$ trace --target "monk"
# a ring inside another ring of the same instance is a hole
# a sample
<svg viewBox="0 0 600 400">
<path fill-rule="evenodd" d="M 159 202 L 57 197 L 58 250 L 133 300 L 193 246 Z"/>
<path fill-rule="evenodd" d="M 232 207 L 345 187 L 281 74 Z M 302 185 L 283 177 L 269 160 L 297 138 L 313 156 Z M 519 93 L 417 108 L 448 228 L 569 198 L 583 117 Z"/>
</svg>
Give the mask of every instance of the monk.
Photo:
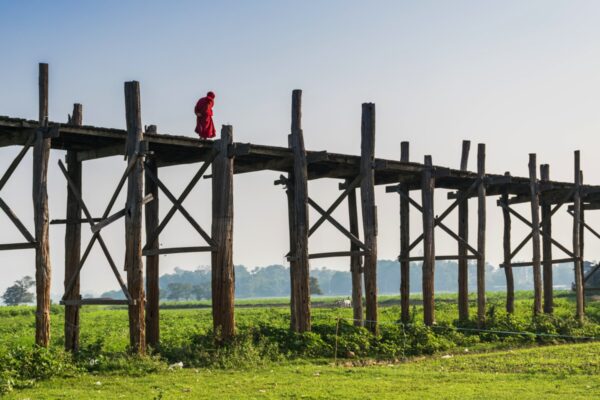
<svg viewBox="0 0 600 400">
<path fill-rule="evenodd" d="M 213 91 L 209 91 L 206 96 L 200 99 L 197 103 L 194 110 L 197 117 L 197 121 L 195 131 L 201 138 L 206 139 L 212 138 L 216 136 L 216 130 L 212 118 L 215 95 Z"/>
</svg>

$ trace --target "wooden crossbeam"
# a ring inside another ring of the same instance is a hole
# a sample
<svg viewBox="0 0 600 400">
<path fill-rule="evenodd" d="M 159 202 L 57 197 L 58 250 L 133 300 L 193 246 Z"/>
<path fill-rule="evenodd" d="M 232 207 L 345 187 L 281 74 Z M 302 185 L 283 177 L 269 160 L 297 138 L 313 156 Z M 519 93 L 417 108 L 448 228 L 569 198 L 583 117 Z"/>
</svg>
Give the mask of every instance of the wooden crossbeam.
<svg viewBox="0 0 600 400">
<path fill-rule="evenodd" d="M 550 260 L 548 261 L 552 264 L 559 264 L 573 262 L 577 259 L 574 258 L 563 258 L 561 259 L 557 259 Z M 508 264 L 509 267 L 526 267 L 533 266 L 533 262 L 531 261 L 528 261 L 524 262 L 517 262 Z M 500 267 L 501 268 L 505 268 L 506 264 L 501 262 Z M 545 262 L 549 260 L 541 260 Z"/>
<path fill-rule="evenodd" d="M 328 258 L 338 257 L 355 256 L 362 256 L 366 254 L 366 251 L 339 251 L 337 252 L 331 252 L 317 253 L 309 254 L 309 259 Z"/>
<path fill-rule="evenodd" d="M 453 238 L 459 242 L 464 244 L 469 250 L 473 254 L 477 256 L 479 255 L 479 252 L 463 239 L 444 224 L 443 224 L 439 218 L 434 218 L 434 227 L 438 226 L 451 236 Z M 400 195 L 408 200 L 410 204 L 422 213 L 423 209 L 421 205 L 404 192 L 400 191 Z M 411 243 L 407 250 L 409 252 L 415 248 L 424 238 L 424 234 L 422 234 Z"/>
<path fill-rule="evenodd" d="M 52 225 L 71 224 L 81 224 L 90 222 L 91 221 L 86 218 L 81 218 L 77 219 L 69 219 L 71 220 L 63 219 L 54 219 L 50 221 L 51 226 Z M 99 218 L 92 218 L 92 222 L 96 223 L 102 221 L 102 218 L 97 217 Z"/>
<path fill-rule="evenodd" d="M 436 255 L 435 258 L 436 261 L 444 261 L 457 260 L 461 257 L 458 255 Z M 404 258 L 398 257 L 398 261 L 416 262 L 425 260 L 424 259 L 424 257 L 420 256 L 416 256 L 412 257 Z M 465 259 L 475 260 L 479 257 L 475 255 L 468 255 Z"/>
<path fill-rule="evenodd" d="M 144 249 L 147 249 L 149 244 L 153 243 L 159 236 L 178 209 L 184 214 L 190 215 L 185 211 L 181 211 L 183 209 L 182 204 L 188 195 L 205 173 L 208 168 L 214 160 L 218 153 L 217 151 L 213 151 L 197 172 L 177 199 L 169 192 L 167 196 L 173 203 L 173 205 L 160 223 L 156 230 L 147 238 L 147 243 Z M 153 174 L 149 173 L 148 176 L 167 194 L 162 187 L 167 188 L 161 183 L 159 184 L 158 178 Z M 212 239 L 200 228 L 199 232 L 203 232 L 205 233 L 200 233 L 209 244 L 214 245 Z M 145 172 L 149 172 L 147 168 Z"/>
<path fill-rule="evenodd" d="M 308 236 L 310 237 L 318 228 L 333 212 L 343 201 L 347 197 L 349 193 L 360 185 L 362 181 L 362 175 L 358 175 L 344 190 L 340 195 L 322 215 L 309 230 Z"/>
<path fill-rule="evenodd" d="M 307 198 L 308 204 L 312 207 L 324 217 L 335 227 L 343 234 L 351 240 L 355 244 L 364 250 L 368 250 L 365 244 L 360 241 L 356 236 L 351 233 L 336 220 L 330 215 L 313 200 L 309 197 Z"/>
<path fill-rule="evenodd" d="M 82 299 L 71 299 L 61 300 L 60 303 L 61 305 L 72 306 L 95 305 L 135 305 L 135 300 L 118 299 L 102 298 L 84 298 Z"/>
<path fill-rule="evenodd" d="M 25 243 L 20 243 L 4 244 L 0 244 L 0 251 L 5 250 L 14 250 L 31 249 L 35 248 L 37 244 L 34 242 L 27 242 Z"/>
<path fill-rule="evenodd" d="M 0 207 L 5 213 L 21 233 L 25 238 L 27 240 L 31 243 L 35 242 L 35 238 L 33 236 L 19 219 L 5 202 L 0 197 Z"/>
<path fill-rule="evenodd" d="M 194 247 L 185 247 L 169 248 L 165 248 L 151 249 L 143 250 L 143 255 L 146 256 L 162 255 L 167 254 L 178 254 L 182 253 L 203 252 L 211 252 L 216 248 L 209 246 L 196 246 Z"/>
<path fill-rule="evenodd" d="M 73 274 L 68 284 L 67 284 L 63 298 L 71 291 L 76 283 L 77 279 L 86 260 L 90 253 L 94 243 L 98 241 L 123 292 L 129 301 L 133 301 L 130 294 L 106 245 L 99 232 L 95 232 L 90 240 L 81 260 L 77 272 Z M 93 219 L 75 183 L 73 182 L 61 160 L 59 160 L 59 166 L 68 183 L 69 188 L 79 204 L 87 219 L 90 226 L 93 227 L 94 225 Z M 103 215 L 103 219 L 107 218 L 115 201 L 136 161 L 137 155 L 130 159 L 128 165 L 117 186 L 107 206 Z"/>
</svg>

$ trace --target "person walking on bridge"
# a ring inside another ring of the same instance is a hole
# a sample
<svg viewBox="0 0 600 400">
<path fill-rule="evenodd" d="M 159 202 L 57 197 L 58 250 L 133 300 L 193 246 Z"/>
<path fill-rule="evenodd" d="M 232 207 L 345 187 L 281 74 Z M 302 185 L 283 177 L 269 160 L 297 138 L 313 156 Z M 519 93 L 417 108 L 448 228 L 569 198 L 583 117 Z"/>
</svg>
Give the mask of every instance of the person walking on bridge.
<svg viewBox="0 0 600 400">
<path fill-rule="evenodd" d="M 194 110 L 197 117 L 197 121 L 195 131 L 201 138 L 206 139 L 212 138 L 216 136 L 216 130 L 213 121 L 213 110 L 215 95 L 213 91 L 209 91 L 206 96 L 200 99 L 197 103 Z"/>
</svg>

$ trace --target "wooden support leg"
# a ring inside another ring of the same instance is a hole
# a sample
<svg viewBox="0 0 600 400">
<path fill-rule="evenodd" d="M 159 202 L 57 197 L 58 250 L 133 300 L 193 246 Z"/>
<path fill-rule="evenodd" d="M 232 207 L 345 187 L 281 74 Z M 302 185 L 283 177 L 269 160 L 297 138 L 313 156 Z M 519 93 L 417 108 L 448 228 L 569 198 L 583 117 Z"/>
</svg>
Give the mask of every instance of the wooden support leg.
<svg viewBox="0 0 600 400">
<path fill-rule="evenodd" d="M 583 291 L 584 310 L 586 306 L 586 286 L 584 276 L 585 278 L 584 267 L 584 263 L 585 259 L 584 254 L 584 247 L 585 219 L 585 211 L 584 207 L 580 207 L 580 233 L 579 237 L 580 245 L 581 270 Z M 583 185 L 583 173 L 581 170 L 580 175 L 580 185 Z"/>
<path fill-rule="evenodd" d="M 478 189 L 478 220 L 477 243 L 477 250 L 479 254 L 477 261 L 477 306 L 478 326 L 482 327 L 485 323 L 486 304 L 485 277 L 485 242 L 486 220 L 486 189 L 484 181 L 485 173 L 485 144 L 478 144 L 477 163 L 477 171 L 480 182 Z"/>
<path fill-rule="evenodd" d="M 352 291 L 353 317 L 355 326 L 363 326 L 363 309 L 362 300 L 363 296 L 362 289 L 362 257 L 356 253 L 350 256 L 351 265 Z M 350 232 L 356 237 L 359 237 L 358 213 L 357 206 L 356 189 L 352 189 L 348 195 L 349 221 Z M 350 247 L 350 251 L 359 251 L 360 249 L 357 244 L 351 242 Z M 351 184 L 350 180 L 346 180 L 346 185 Z"/>
<path fill-rule="evenodd" d="M 431 326 L 435 321 L 434 284 L 435 258 L 434 235 L 434 207 L 433 198 L 435 183 L 432 173 L 432 163 L 431 156 L 425 156 L 425 168 L 422 175 L 421 189 L 422 193 L 423 223 L 423 232 L 424 236 L 423 243 L 423 247 L 422 286 L 424 314 L 424 322 L 427 326 Z"/>
<path fill-rule="evenodd" d="M 574 157 L 574 169 L 575 191 L 573 197 L 573 252 L 575 260 L 574 266 L 575 278 L 576 306 L 576 316 L 580 323 L 583 323 L 585 311 L 584 296 L 583 279 L 580 236 L 581 232 L 580 226 L 581 220 L 581 200 L 580 189 L 581 183 L 580 152 L 575 150 Z"/>
<path fill-rule="evenodd" d="M 365 239 L 365 244 L 368 250 L 364 258 L 364 273 L 366 308 L 366 327 L 373 333 L 377 332 L 378 307 L 377 302 L 377 215 L 375 202 L 374 185 L 374 172 L 373 168 L 375 144 L 375 105 L 372 103 L 362 103 L 361 146 L 361 158 L 360 169 L 363 179 L 361 183 L 361 200 L 362 206 L 363 228 Z"/>
<path fill-rule="evenodd" d="M 160 339 L 159 310 L 160 293 L 159 292 L 159 255 L 155 254 L 146 256 L 146 292 L 147 296 L 146 309 L 146 337 L 147 345 L 156 348 Z M 159 189 L 157 184 L 146 174 L 144 181 L 145 191 L 145 195 L 153 195 L 153 200 L 145 205 L 145 221 L 146 239 L 150 238 L 159 225 Z M 154 157 L 149 157 L 146 162 L 145 171 L 149 170 L 154 176 L 158 177 L 158 169 L 156 161 Z M 159 250 L 159 239 L 157 236 L 152 243 L 146 243 L 149 250 Z M 147 128 L 147 133 L 156 133 L 156 126 L 153 125 Z"/>
<path fill-rule="evenodd" d="M 128 290 L 135 304 L 129 304 L 129 316 L 130 346 L 132 351 L 139 354 L 144 354 L 146 345 L 145 330 L 145 310 L 144 277 L 142 251 L 142 210 L 144 163 L 144 157 L 140 156 L 136 160 L 135 165 L 129 174 L 126 207 L 125 223 L 126 237 L 125 268 L 127 272 Z M 140 147 L 140 143 L 143 139 L 143 135 L 141 119 L 140 94 L 139 81 L 125 82 L 125 95 L 127 130 L 128 134 L 127 141 L 127 156 L 131 160 Z"/>
<path fill-rule="evenodd" d="M 81 299 L 80 293 L 79 278 L 77 277 L 74 285 L 71 290 L 67 293 L 67 286 L 73 276 L 78 274 L 81 246 L 81 207 L 76 197 L 71 190 L 67 190 L 67 198 L 65 236 L 65 277 L 64 281 L 65 289 L 65 299 L 70 300 Z M 64 332 L 65 338 L 65 350 L 75 352 L 79 350 L 79 306 L 75 305 L 66 305 L 65 310 Z M 82 164 L 77 158 L 77 152 L 73 151 L 67 151 L 66 159 L 68 170 L 68 174 L 72 181 L 77 187 L 80 193 L 82 188 Z M 82 104 L 74 104 L 70 125 L 82 125 Z"/>
<path fill-rule="evenodd" d="M 36 249 L 35 265 L 36 269 L 36 345 L 47 347 L 50 341 L 50 308 L 51 268 L 48 231 L 49 227 L 48 195 L 47 190 L 47 177 L 51 138 L 44 138 L 43 131 L 38 129 L 34 143 L 33 156 L 33 198 L 35 229 Z M 39 121 L 40 127 L 46 127 L 48 118 L 48 64 L 39 64 Z"/>
<path fill-rule="evenodd" d="M 507 313 L 514 313 L 514 284 L 513 273 L 511 265 L 511 216 L 507 207 L 502 207 L 504 227 L 503 242 L 504 265 L 504 269 L 506 280 L 506 309 Z M 508 192 L 503 192 L 501 200 L 503 204 L 508 205 L 508 199 L 509 197 Z M 510 176 L 510 173 L 506 172 L 504 176 Z"/>
<path fill-rule="evenodd" d="M 306 154 L 301 126 L 301 90 L 294 90 L 292 96 L 292 132 L 290 136 L 290 144 L 294 156 L 293 179 L 291 183 L 293 187 L 293 221 L 290 216 L 294 232 L 293 236 L 295 241 L 294 252 L 291 256 L 294 262 L 290 264 L 291 272 L 292 295 L 293 297 L 292 304 L 294 308 L 295 315 L 292 319 L 292 329 L 298 332 L 310 331 L 311 327 L 310 306 L 309 273 L 308 242 L 308 208 L 307 167 Z"/>
<path fill-rule="evenodd" d="M 551 211 L 551 205 L 548 201 L 541 200 L 541 207 L 542 229 L 545 234 L 542 238 L 543 268 L 543 300 L 544 298 L 543 309 L 544 313 L 550 314 L 553 313 L 553 276 L 552 253 L 552 244 L 550 238 L 552 234 Z M 540 177 L 542 182 L 548 182 L 550 179 L 549 164 L 540 165 Z"/>
<path fill-rule="evenodd" d="M 464 242 L 458 242 L 458 312 L 460 321 L 465 321 L 469 319 L 468 278 L 468 249 Z M 458 205 L 458 235 L 466 242 L 468 242 L 468 197 Z M 462 171 L 467 171 L 468 163 L 468 158 L 470 147 L 470 141 L 464 140 L 462 148 L 461 163 L 460 167 Z"/>
<path fill-rule="evenodd" d="M 234 301 L 234 272 L 232 243 L 233 239 L 233 158 L 229 158 L 228 151 L 229 145 L 233 144 L 232 127 L 224 124 L 221 131 L 221 138 L 217 145 L 219 149 L 219 153 L 215 159 L 213 165 L 212 188 L 213 192 L 212 217 L 212 236 L 217 248 L 212 253 L 212 299 L 213 325 L 215 336 L 218 342 L 228 341 L 235 335 Z"/>
<path fill-rule="evenodd" d="M 531 204 L 531 214 L 533 255 L 532 260 L 534 287 L 534 303 L 533 310 L 534 314 L 538 314 L 542 312 L 542 290 L 541 267 L 540 242 L 540 234 L 539 199 L 539 194 L 537 182 L 536 171 L 537 167 L 535 154 L 529 154 L 529 174 L 530 182 Z"/>
<path fill-rule="evenodd" d="M 401 320 L 404 324 L 410 322 L 410 263 L 408 259 L 410 255 L 408 250 L 410 243 L 410 203 L 404 196 L 409 196 L 408 185 L 401 184 L 400 190 L 406 195 L 400 197 L 400 265 L 401 283 L 400 287 L 401 309 Z M 401 162 L 409 162 L 409 142 L 401 142 Z"/>
</svg>

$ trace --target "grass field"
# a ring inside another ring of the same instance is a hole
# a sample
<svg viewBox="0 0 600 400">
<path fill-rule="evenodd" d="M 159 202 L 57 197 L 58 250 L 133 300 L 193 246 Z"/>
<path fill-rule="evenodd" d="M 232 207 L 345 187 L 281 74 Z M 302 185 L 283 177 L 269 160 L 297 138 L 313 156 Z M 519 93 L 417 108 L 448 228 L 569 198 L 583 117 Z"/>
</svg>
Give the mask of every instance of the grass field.
<svg viewBox="0 0 600 400">
<path fill-rule="evenodd" d="M 270 398 L 538 398 L 597 398 L 600 394 L 600 343 L 561 336 L 600 338 L 600 304 L 589 299 L 588 320 L 582 327 L 573 318 L 574 303 L 570 293 L 557 293 L 555 317 L 531 318 L 531 293 L 523 292 L 517 295 L 515 316 L 507 316 L 502 309 L 503 294 L 489 293 L 488 332 L 460 331 L 474 328 L 473 321 L 457 324 L 455 296 L 445 294 L 436 305 L 438 327 L 431 329 L 421 325 L 421 310 L 416 297 L 414 323 L 407 327 L 398 324 L 399 309 L 394 297 L 383 298 L 380 310 L 381 333 L 376 337 L 350 324 L 351 310 L 328 307 L 335 299 L 319 299 L 322 307 L 313 309 L 313 333 L 301 335 L 288 332 L 289 312 L 282 299 L 246 300 L 236 314 L 239 336 L 228 348 L 216 348 L 212 342 L 210 310 L 194 303 L 167 304 L 161 315 L 161 344 L 153 356 L 141 359 L 127 355 L 128 328 L 126 309 L 88 306 L 82 310 L 81 334 L 82 352 L 74 359 L 62 352 L 62 307 L 53 306 L 51 350 L 33 348 L 34 309 L 30 307 L 0 307 L 0 394 L 4 385 L 6 399 L 89 399 Z M 186 368 L 168 367 L 181 360 Z M 506 334 L 506 330 L 532 334 Z"/>
</svg>

